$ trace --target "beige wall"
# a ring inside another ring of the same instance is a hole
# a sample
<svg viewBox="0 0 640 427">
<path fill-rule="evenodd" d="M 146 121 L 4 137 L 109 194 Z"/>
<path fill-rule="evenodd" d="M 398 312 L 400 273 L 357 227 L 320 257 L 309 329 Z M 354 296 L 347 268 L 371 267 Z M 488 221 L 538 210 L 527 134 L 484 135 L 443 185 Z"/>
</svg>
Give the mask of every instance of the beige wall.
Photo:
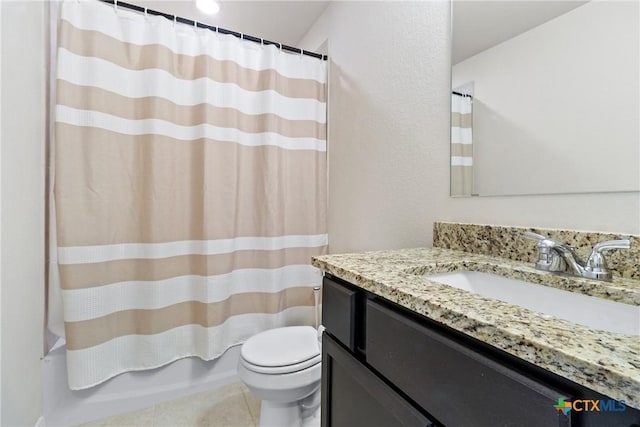
<svg viewBox="0 0 640 427">
<path fill-rule="evenodd" d="M 2 380 L 1 388 L 2 410 L 1 426 L 33 426 L 41 415 L 41 358 L 43 349 L 44 287 L 44 252 L 45 100 L 45 37 L 47 25 L 45 18 L 46 4 L 41 2 L 4 2 L 0 3 L 2 21 L 1 32 L 1 137 L 1 253 L 1 298 Z"/>
<path fill-rule="evenodd" d="M 312 50 L 325 39 L 329 40 L 330 70 L 329 125 L 329 229 L 331 252 L 338 252 L 431 245 L 433 220 L 444 220 L 633 233 L 640 234 L 640 195 L 615 193 L 454 199 L 449 197 L 449 135 L 450 71 L 449 2 L 332 2 L 317 23 L 298 46 Z"/>
</svg>

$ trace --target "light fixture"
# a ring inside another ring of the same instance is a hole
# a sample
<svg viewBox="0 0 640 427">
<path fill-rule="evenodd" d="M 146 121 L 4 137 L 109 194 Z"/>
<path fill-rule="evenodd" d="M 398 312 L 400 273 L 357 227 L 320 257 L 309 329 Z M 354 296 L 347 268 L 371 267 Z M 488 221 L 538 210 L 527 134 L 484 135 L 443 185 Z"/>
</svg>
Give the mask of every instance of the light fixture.
<svg viewBox="0 0 640 427">
<path fill-rule="evenodd" d="M 215 14 L 219 12 L 220 8 L 220 7 L 217 1 L 213 0 L 195 0 L 196 7 L 202 12 L 206 14 Z"/>
</svg>

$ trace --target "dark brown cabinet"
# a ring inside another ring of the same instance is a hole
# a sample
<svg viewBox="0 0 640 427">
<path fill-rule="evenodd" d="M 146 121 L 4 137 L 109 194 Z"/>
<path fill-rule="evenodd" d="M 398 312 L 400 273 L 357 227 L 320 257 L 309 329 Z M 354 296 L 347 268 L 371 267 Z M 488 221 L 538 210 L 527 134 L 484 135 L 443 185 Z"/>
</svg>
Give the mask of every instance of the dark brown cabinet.
<svg viewBox="0 0 640 427">
<path fill-rule="evenodd" d="M 323 399 L 322 413 L 323 425 L 328 426 L 371 427 L 389 427 L 393 426 L 424 427 L 432 423 L 427 418 L 377 376 L 369 370 L 344 348 L 325 333 L 323 339 L 323 378 L 331 378 L 330 382 L 323 383 L 322 395 Z"/>
<path fill-rule="evenodd" d="M 568 426 L 575 427 L 640 427 L 640 411 L 628 407 L 623 412 L 559 412 L 554 407 L 560 399 L 610 399 L 604 396 L 401 307 L 341 280 L 327 275 L 323 285 L 323 322 L 326 328 L 323 338 L 322 411 L 322 427 L 379 426 L 383 427 L 402 426 L 493 427 L 503 426 L 524 427 Z"/>
<path fill-rule="evenodd" d="M 553 408 L 560 397 L 567 400 L 572 397 L 563 391 L 556 390 L 529 378 L 416 322 L 374 301 L 368 301 L 366 311 L 367 343 L 367 363 L 387 379 L 395 384 L 420 406 L 428 409 L 431 414 L 445 425 L 458 426 L 509 426 L 518 427 L 569 426 L 571 413 L 564 415 Z M 527 416 L 523 416 L 526 407 Z"/>
</svg>

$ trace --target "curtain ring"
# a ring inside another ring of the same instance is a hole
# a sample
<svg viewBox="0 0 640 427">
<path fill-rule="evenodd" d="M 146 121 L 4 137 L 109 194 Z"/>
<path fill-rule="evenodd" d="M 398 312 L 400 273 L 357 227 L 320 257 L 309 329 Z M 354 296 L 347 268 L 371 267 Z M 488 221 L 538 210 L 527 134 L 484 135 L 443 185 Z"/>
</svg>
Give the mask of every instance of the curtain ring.
<svg viewBox="0 0 640 427">
<path fill-rule="evenodd" d="M 114 10 L 117 14 L 118 10 L 118 0 L 114 0 Z"/>
<path fill-rule="evenodd" d="M 147 12 L 148 10 L 145 6 L 144 11 L 144 16 L 146 20 L 148 18 L 148 14 Z"/>
<path fill-rule="evenodd" d="M 174 15 L 173 18 L 173 26 L 175 27 L 177 20 L 177 15 Z"/>
</svg>

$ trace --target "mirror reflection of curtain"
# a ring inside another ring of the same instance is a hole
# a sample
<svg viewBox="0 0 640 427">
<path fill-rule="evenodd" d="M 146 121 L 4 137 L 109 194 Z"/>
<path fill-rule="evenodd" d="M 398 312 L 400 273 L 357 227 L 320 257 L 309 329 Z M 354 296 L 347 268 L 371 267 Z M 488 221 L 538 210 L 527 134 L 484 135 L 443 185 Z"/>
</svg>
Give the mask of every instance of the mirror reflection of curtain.
<svg viewBox="0 0 640 427">
<path fill-rule="evenodd" d="M 473 162 L 472 109 L 472 97 L 469 95 L 460 94 L 453 92 L 451 99 L 451 194 L 453 196 L 473 195 Z"/>
</svg>

